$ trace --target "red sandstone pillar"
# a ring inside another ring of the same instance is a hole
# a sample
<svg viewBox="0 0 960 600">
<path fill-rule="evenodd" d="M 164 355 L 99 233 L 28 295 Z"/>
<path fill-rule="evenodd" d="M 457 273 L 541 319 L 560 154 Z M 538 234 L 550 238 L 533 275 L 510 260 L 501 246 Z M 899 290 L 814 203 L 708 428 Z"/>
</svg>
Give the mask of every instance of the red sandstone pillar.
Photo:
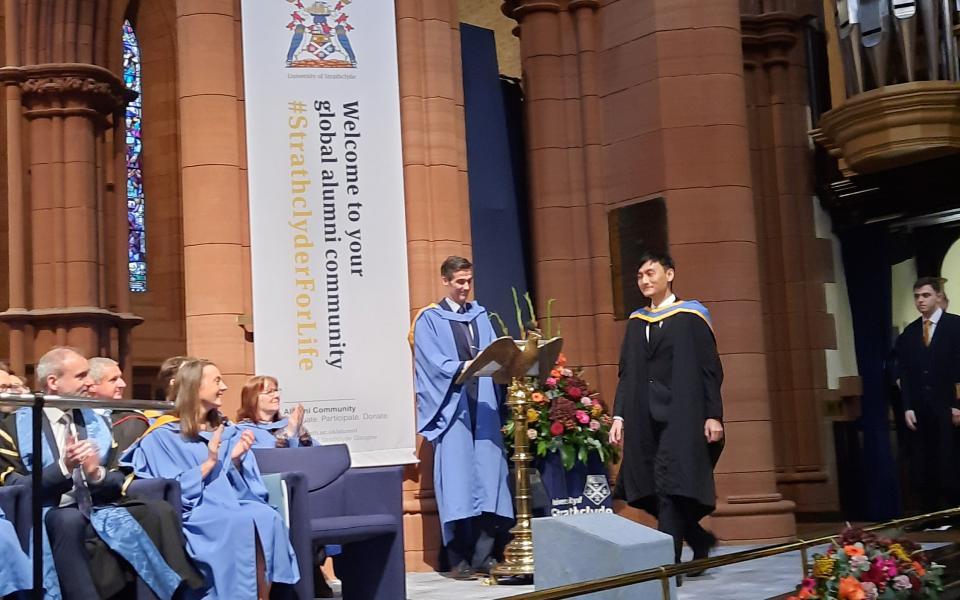
<svg viewBox="0 0 960 600">
<path fill-rule="evenodd" d="M 440 297 L 439 266 L 446 257 L 453 254 L 471 257 L 471 245 L 459 31 L 456 0 L 396 0 L 403 163 L 411 308 L 415 311 Z M 407 569 L 413 571 L 437 569 L 441 540 L 432 477 L 432 446 L 418 437 L 419 465 L 406 468 L 404 485 L 404 528 Z"/>
<path fill-rule="evenodd" d="M 794 535 L 793 504 L 782 500 L 776 486 L 766 371 L 756 227 L 751 186 L 738 4 L 735 0 L 683 3 L 669 0 L 617 1 L 605 3 L 559 0 L 507 0 L 504 10 L 519 21 L 527 111 L 536 275 L 541 297 L 557 297 L 568 318 L 561 322 L 573 362 L 599 365 L 601 390 L 609 399 L 615 386 L 615 365 L 623 324 L 612 322 L 606 225 L 603 217 L 608 209 L 660 196 L 667 200 L 669 245 L 678 263 L 677 293 L 705 301 L 714 314 L 720 351 L 726 373 L 724 396 L 729 443 L 717 471 L 718 508 L 711 522 L 717 534 L 726 541 L 783 540 Z M 595 11 L 599 75 L 575 60 L 586 43 L 574 27 L 586 23 L 582 10 Z M 591 180 L 592 164 L 582 157 L 593 141 L 586 133 L 597 111 L 601 120 L 602 176 Z M 597 76 L 598 107 L 591 110 L 590 88 L 578 84 Z M 601 181 L 602 193 L 584 193 L 583 180 Z M 545 231 L 568 241 L 562 245 L 545 235 Z"/>
<path fill-rule="evenodd" d="M 219 0 L 178 0 L 176 17 L 180 159 L 182 186 L 184 271 L 187 351 L 189 355 L 208 357 L 218 364 L 229 387 L 224 413 L 232 416 L 239 404 L 239 393 L 243 383 L 253 370 L 250 346 L 236 317 L 247 313 L 245 284 L 249 285 L 249 254 L 244 245 L 248 224 L 246 216 L 246 182 L 241 169 L 244 154 L 239 43 L 236 19 L 237 3 Z"/>
</svg>

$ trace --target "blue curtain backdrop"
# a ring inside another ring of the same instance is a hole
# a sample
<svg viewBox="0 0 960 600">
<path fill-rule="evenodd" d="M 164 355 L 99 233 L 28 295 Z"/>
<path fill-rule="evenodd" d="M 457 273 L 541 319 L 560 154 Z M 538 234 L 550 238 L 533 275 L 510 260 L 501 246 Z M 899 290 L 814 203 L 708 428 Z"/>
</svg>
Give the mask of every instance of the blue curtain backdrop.
<svg viewBox="0 0 960 600">
<path fill-rule="evenodd" d="M 861 470 L 863 487 L 860 494 L 860 513 L 849 517 L 874 521 L 884 520 L 900 515 L 900 494 L 890 440 L 889 395 L 883 368 L 893 343 L 891 330 L 892 310 L 888 233 L 883 226 L 863 226 L 839 233 L 849 299 L 852 311 L 857 363 L 863 386 L 862 413 L 858 424 L 862 435 Z"/>
<path fill-rule="evenodd" d="M 517 85 L 500 79 L 493 31 L 466 24 L 460 24 L 465 112 L 466 141 L 474 272 L 477 289 L 477 300 L 491 311 L 499 314 L 510 329 L 510 335 L 518 336 L 511 286 L 521 295 L 528 290 L 528 254 L 524 234 L 528 230 L 523 161 L 522 106 Z"/>
</svg>

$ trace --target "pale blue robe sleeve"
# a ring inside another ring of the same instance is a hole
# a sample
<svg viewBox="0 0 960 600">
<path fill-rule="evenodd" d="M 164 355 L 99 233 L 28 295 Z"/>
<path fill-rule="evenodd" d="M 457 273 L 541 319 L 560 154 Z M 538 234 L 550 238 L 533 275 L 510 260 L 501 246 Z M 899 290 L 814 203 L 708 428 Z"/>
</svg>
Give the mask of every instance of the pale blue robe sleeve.
<svg viewBox="0 0 960 600">
<path fill-rule="evenodd" d="M 429 309 L 420 315 L 414 331 L 414 355 L 416 375 L 417 419 L 418 432 L 430 442 L 441 435 L 451 423 L 460 399 L 461 386 L 454 383 L 462 368 L 464 363 L 458 359 L 455 344 L 449 323 L 445 320 L 433 315 Z"/>
</svg>

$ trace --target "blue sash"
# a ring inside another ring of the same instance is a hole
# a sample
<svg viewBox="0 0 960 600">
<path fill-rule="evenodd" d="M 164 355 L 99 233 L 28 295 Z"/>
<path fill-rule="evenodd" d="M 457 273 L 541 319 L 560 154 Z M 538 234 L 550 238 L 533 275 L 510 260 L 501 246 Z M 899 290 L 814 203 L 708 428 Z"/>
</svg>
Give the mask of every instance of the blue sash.
<svg viewBox="0 0 960 600">
<path fill-rule="evenodd" d="M 109 548 L 124 558 L 151 589 L 162 599 L 169 600 L 181 582 L 181 577 L 171 569 L 141 526 L 124 507 L 108 506 L 93 506 L 90 522 L 96 532 Z M 97 444 L 101 464 L 105 463 L 114 444 L 112 434 L 105 418 L 98 415 L 91 409 L 79 409 L 83 417 L 87 438 Z M 26 408 L 17 411 L 16 422 L 20 448 L 21 461 L 28 472 L 32 471 L 34 463 L 34 453 L 32 439 L 32 409 Z M 52 506 L 45 506 L 43 516 L 44 529 L 43 536 L 44 584 L 47 599 L 59 600 L 61 595 L 45 525 L 46 513 Z M 41 457 L 42 469 L 53 463 L 53 453 L 45 434 L 42 438 Z"/>
</svg>

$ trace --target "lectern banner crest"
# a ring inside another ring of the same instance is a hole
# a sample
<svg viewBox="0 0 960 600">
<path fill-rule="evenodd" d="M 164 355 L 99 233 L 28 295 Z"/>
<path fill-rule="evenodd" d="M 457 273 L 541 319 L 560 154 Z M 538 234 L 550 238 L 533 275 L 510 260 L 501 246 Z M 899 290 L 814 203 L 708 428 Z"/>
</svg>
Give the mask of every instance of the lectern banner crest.
<svg viewBox="0 0 960 600">
<path fill-rule="evenodd" d="M 379 0 L 241 0 L 255 357 L 257 374 L 277 376 L 283 390 L 282 408 L 285 413 L 298 403 L 304 405 L 308 430 L 323 443 L 348 443 L 354 466 L 398 464 L 414 461 L 413 390 L 411 356 L 405 337 L 410 323 L 394 3 Z"/>
</svg>

